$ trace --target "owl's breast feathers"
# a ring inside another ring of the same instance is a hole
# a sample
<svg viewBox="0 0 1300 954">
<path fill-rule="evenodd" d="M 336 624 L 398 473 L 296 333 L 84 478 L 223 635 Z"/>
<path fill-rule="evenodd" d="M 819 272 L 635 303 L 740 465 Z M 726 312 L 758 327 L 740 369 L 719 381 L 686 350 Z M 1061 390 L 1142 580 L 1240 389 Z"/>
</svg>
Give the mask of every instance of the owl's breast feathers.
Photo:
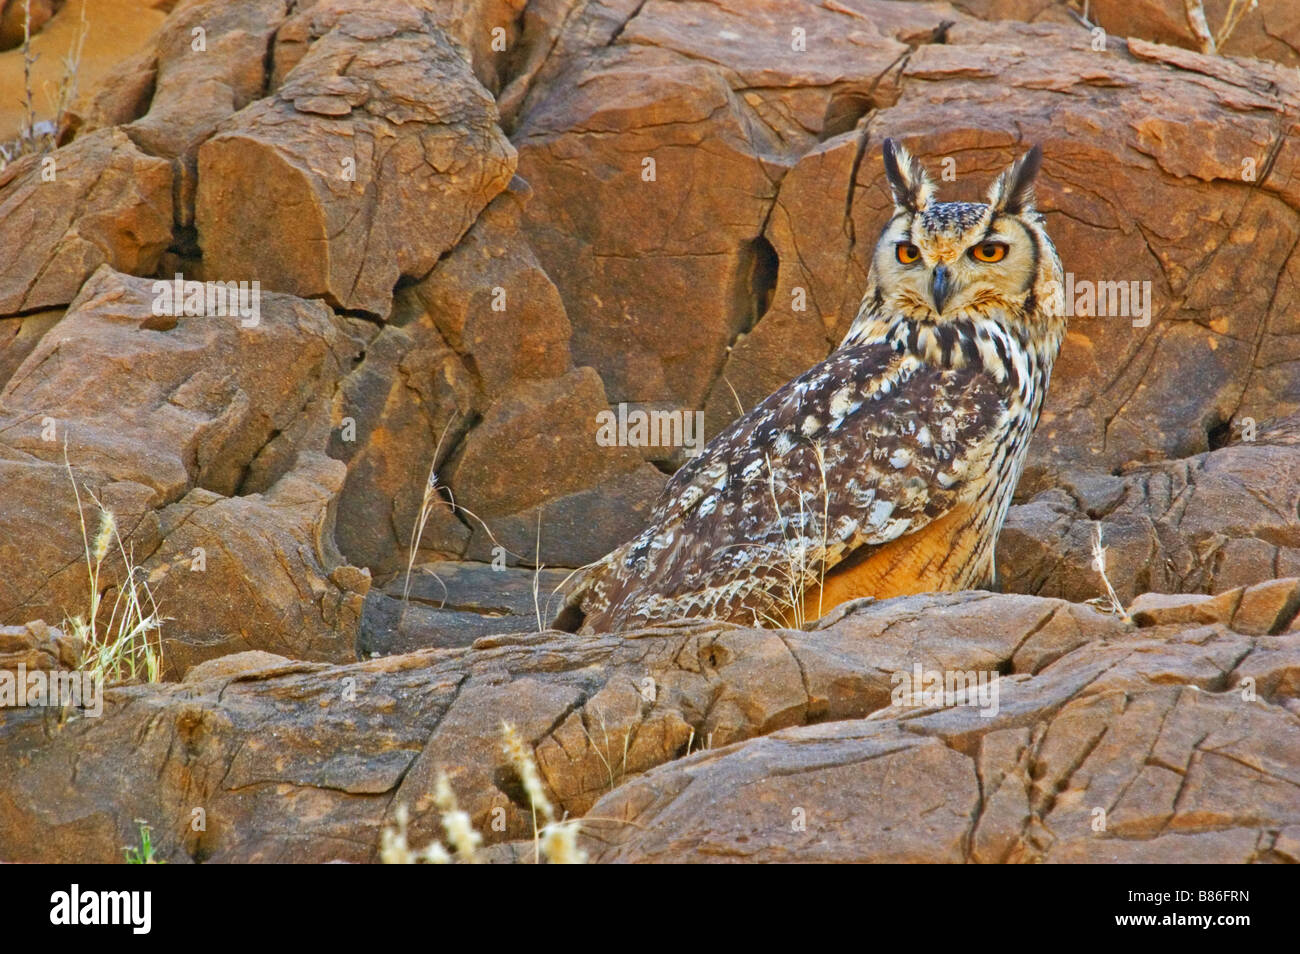
<svg viewBox="0 0 1300 954">
<path fill-rule="evenodd" d="M 672 617 L 709 617 L 749 624 L 792 625 L 816 617 L 845 599 L 977 586 L 991 575 L 993 544 L 1016 481 L 1045 387 L 1044 371 L 1013 337 L 990 327 L 917 331 L 906 321 L 875 340 L 845 346 L 773 394 L 726 429 L 670 480 L 644 532 L 583 572 L 567 595 L 560 625 L 581 623 L 581 632 L 613 631 Z"/>
</svg>

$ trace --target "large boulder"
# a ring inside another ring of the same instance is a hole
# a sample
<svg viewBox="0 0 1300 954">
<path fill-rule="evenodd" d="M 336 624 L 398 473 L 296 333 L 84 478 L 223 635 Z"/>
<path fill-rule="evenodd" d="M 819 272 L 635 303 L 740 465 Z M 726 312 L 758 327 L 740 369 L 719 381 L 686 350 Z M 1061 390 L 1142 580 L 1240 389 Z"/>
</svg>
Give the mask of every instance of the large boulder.
<svg viewBox="0 0 1300 954">
<path fill-rule="evenodd" d="M 0 262 L 0 316 L 66 305 L 74 299 L 87 279 L 102 265 L 133 274 L 152 274 L 172 240 L 172 170 L 169 162 L 142 152 L 120 128 L 88 134 L 46 156 L 30 155 L 0 170 L 0 247 L 6 250 Z"/>
<path fill-rule="evenodd" d="M 371 1 L 363 3 L 322 2 L 298 11 L 285 29 L 304 31 L 309 43 L 275 90 L 222 123 L 200 148 L 195 219 L 205 274 L 224 280 L 259 279 L 269 287 L 305 297 L 323 297 L 338 308 L 386 317 L 398 279 L 423 277 L 459 241 L 491 199 L 508 185 L 515 167 L 515 151 L 497 126 L 495 105 L 431 13 L 416 4 Z"/>
</svg>

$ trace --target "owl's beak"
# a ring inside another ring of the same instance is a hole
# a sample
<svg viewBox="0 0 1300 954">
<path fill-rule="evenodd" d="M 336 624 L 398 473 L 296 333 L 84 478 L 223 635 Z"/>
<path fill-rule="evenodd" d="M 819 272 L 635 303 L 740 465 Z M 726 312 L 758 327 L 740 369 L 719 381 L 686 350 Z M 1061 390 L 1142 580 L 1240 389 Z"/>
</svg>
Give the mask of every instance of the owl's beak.
<svg viewBox="0 0 1300 954">
<path fill-rule="evenodd" d="M 951 295 L 953 288 L 951 280 L 951 274 L 945 265 L 940 264 L 935 266 L 931 276 L 930 289 L 936 313 L 942 314 L 945 306 Z"/>
</svg>

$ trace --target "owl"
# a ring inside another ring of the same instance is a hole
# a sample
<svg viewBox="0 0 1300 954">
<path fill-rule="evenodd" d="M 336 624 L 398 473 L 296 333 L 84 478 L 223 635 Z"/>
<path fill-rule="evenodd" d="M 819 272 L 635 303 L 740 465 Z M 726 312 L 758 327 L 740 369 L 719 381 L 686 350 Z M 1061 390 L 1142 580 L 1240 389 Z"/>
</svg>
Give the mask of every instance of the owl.
<svg viewBox="0 0 1300 954">
<path fill-rule="evenodd" d="M 1034 185 L 1042 154 L 1035 146 L 996 178 L 984 203 L 935 201 L 935 187 L 920 164 L 899 143 L 886 139 L 881 154 L 895 209 L 877 241 L 861 305 L 843 341 L 826 359 L 779 389 L 723 431 L 670 479 L 643 532 L 573 576 L 554 626 L 574 632 L 613 632 L 674 618 L 708 618 L 759 626 L 800 627 L 848 600 L 978 587 L 992 582 L 996 541 L 1020 476 L 1065 330 L 1060 260 L 1035 205 Z"/>
</svg>

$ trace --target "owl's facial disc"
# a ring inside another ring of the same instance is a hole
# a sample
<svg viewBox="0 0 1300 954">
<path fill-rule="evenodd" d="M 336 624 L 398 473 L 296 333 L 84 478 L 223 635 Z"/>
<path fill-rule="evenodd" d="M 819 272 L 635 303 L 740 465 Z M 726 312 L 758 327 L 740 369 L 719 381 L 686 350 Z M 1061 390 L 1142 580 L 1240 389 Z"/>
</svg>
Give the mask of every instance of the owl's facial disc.
<svg viewBox="0 0 1300 954">
<path fill-rule="evenodd" d="M 1033 239 L 1023 223 L 982 203 L 935 203 L 916 213 L 901 210 L 890 222 L 878 247 L 875 264 L 883 300 L 890 311 L 929 321 L 944 321 L 1019 309 L 1033 283 L 1037 264 Z"/>
</svg>

